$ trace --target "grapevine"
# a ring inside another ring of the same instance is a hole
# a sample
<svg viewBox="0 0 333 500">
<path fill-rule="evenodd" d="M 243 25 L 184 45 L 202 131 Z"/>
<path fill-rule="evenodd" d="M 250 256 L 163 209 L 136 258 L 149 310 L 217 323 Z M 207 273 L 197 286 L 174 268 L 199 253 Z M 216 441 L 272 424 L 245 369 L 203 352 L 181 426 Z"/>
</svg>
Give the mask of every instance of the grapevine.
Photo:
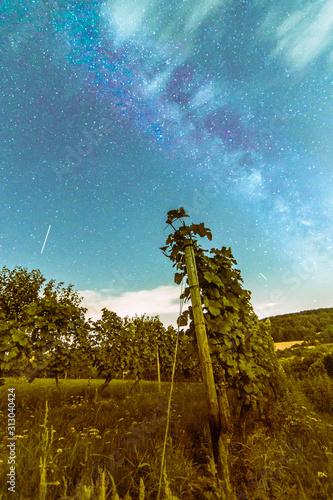
<svg viewBox="0 0 333 500">
<path fill-rule="evenodd" d="M 243 288 L 243 281 L 240 271 L 235 267 L 237 263 L 230 248 L 204 250 L 198 242 L 198 237 L 206 237 L 211 241 L 212 235 L 210 229 L 205 227 L 204 223 L 185 225 L 184 218 L 188 216 L 183 207 L 168 212 L 167 224 L 174 230 L 167 238 L 165 246 L 161 248 L 164 253 L 173 263 L 177 270 L 174 280 L 178 284 L 186 275 L 186 270 L 184 256 L 185 246 L 189 241 L 193 241 L 204 315 L 216 384 L 225 383 L 229 391 L 238 397 L 238 418 L 244 420 L 244 415 L 251 409 L 263 410 L 267 404 L 275 400 L 280 388 L 280 369 L 274 350 L 274 344 L 270 332 L 270 321 L 260 322 L 251 305 L 251 293 Z M 194 328 L 190 305 L 177 321 L 183 326 L 189 325 L 189 335 L 194 334 Z M 182 298 L 189 301 L 190 293 L 188 282 Z"/>
</svg>

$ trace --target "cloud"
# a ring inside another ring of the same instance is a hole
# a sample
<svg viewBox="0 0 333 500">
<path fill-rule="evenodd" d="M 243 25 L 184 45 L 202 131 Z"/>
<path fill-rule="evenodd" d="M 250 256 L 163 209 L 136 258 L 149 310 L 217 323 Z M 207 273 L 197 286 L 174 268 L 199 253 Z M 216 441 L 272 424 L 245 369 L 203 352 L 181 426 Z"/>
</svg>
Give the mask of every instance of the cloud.
<svg viewBox="0 0 333 500">
<path fill-rule="evenodd" d="M 262 27 L 266 30 L 270 24 L 275 23 L 275 31 L 270 33 L 277 42 L 276 48 L 271 53 L 272 57 L 284 57 L 292 70 L 300 70 L 304 68 L 329 49 L 331 45 L 333 24 L 333 5 L 331 0 L 327 0 L 324 4 L 321 0 L 312 2 L 301 9 L 293 12 L 288 12 L 283 21 L 278 23 L 279 16 L 272 11 L 268 16 Z M 332 60 L 328 56 L 328 63 Z"/>
<path fill-rule="evenodd" d="M 238 187 L 242 193 L 246 194 L 246 196 L 253 198 L 253 197 L 257 198 L 266 196 L 264 189 L 264 183 L 261 172 L 257 169 L 251 169 L 253 170 L 250 175 L 246 175 L 238 180 Z"/>
<path fill-rule="evenodd" d="M 102 290 L 98 291 L 92 290 L 84 290 L 79 292 L 83 299 L 82 306 L 88 308 L 87 316 L 95 320 L 101 318 L 101 309 L 106 308 L 116 313 L 122 317 L 128 316 L 132 317 L 136 314 L 141 315 L 145 313 L 149 316 L 154 316 L 158 315 L 165 326 L 172 324 L 175 326 L 177 318 L 179 314 L 179 305 L 180 287 L 174 286 L 161 286 L 151 290 L 143 290 L 135 292 L 125 292 L 119 296 L 113 295 L 111 290 Z"/>
<path fill-rule="evenodd" d="M 205 18 L 212 13 L 213 10 L 227 2 L 224 0 L 199 0 L 194 7 L 191 4 L 191 13 L 188 18 L 186 25 L 186 30 L 190 30 L 197 29 Z"/>
<path fill-rule="evenodd" d="M 255 312 L 259 318 L 260 319 L 281 314 L 280 309 L 278 304 L 274 302 L 259 302 L 257 303 L 252 303 Z"/>
<path fill-rule="evenodd" d="M 117 39 L 122 42 L 127 40 L 136 35 L 139 30 L 146 21 L 152 7 L 150 0 L 129 1 L 125 0 L 118 0 L 114 2 L 106 2 L 102 8 L 102 14 L 108 17 L 111 26 L 115 32 Z"/>
<path fill-rule="evenodd" d="M 136 43 L 140 48 L 149 46 L 153 41 L 154 55 L 161 50 L 166 56 L 175 55 L 179 57 L 184 49 L 188 55 L 194 48 L 196 31 L 201 27 L 201 23 L 217 9 L 221 6 L 226 6 L 230 0 L 199 0 L 193 5 L 193 0 L 183 0 L 172 5 L 166 5 L 156 0 L 106 0 L 101 7 L 101 15 L 106 20 L 108 28 L 111 29 L 116 44 L 122 44 L 127 42 Z"/>
<path fill-rule="evenodd" d="M 191 106 L 195 108 L 199 108 L 205 106 L 207 106 L 207 103 L 212 102 L 213 102 L 216 107 L 215 101 L 216 103 L 217 92 L 212 81 L 208 82 L 207 82 L 202 86 L 204 87 L 199 88 L 197 92 L 196 92 L 191 100 Z"/>
</svg>

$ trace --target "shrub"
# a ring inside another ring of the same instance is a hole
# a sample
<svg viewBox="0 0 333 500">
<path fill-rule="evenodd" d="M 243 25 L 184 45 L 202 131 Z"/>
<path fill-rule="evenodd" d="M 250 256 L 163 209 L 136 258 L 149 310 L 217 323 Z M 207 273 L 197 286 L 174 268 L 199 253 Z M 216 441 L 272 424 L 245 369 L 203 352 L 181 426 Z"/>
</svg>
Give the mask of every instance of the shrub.
<svg viewBox="0 0 333 500">
<path fill-rule="evenodd" d="M 309 375 L 320 375 L 327 374 L 325 362 L 328 367 L 333 369 L 333 358 L 332 349 L 327 346 L 320 345 L 313 349 L 299 348 L 294 350 L 295 357 L 279 358 L 285 371 L 288 376 L 292 376 L 298 379 L 302 379 Z M 323 361 L 326 359 L 327 357 L 327 361 Z"/>
<path fill-rule="evenodd" d="M 326 374 L 324 374 L 316 377 L 306 378 L 303 380 L 298 382 L 298 386 L 305 395 L 314 406 L 315 410 L 319 412 L 333 413 L 333 380 Z"/>
</svg>

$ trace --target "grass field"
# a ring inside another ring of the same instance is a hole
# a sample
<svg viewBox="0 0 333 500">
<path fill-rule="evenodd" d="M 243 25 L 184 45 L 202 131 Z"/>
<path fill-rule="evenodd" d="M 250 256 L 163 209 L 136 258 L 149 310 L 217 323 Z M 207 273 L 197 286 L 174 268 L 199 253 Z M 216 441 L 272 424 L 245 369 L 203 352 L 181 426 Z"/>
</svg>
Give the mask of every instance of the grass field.
<svg viewBox="0 0 333 500">
<path fill-rule="evenodd" d="M 34 500 L 75 499 L 156 500 L 159 485 L 161 460 L 166 422 L 167 401 L 169 384 L 164 383 L 160 393 L 155 382 L 140 382 L 134 394 L 128 395 L 132 381 L 113 381 L 99 400 L 95 396 L 95 388 L 101 384 L 101 380 L 94 380 L 89 388 L 86 380 L 61 380 L 59 390 L 55 388 L 55 380 L 39 379 L 30 384 L 23 379 L 6 379 L 6 385 L 0 388 L 1 404 L 1 446 L 0 453 L 1 499 Z M 269 428 L 259 424 L 243 444 L 231 442 L 231 468 L 232 478 L 239 500 L 301 499 L 326 500 L 333 498 L 333 382 L 328 377 L 319 379 L 309 387 L 296 387 L 297 383 L 291 385 L 289 396 L 274 409 Z M 166 450 L 166 471 L 164 475 L 161 499 L 207 500 L 224 499 L 216 483 L 207 437 L 207 418 L 202 384 L 178 383 L 175 389 L 171 407 L 171 424 Z M 7 446 L 8 428 L 8 394 L 15 392 L 15 421 L 15 493 L 8 491 L 10 465 L 8 461 L 10 450 Z M 323 411 L 315 396 L 316 391 L 321 391 L 327 401 Z"/>
<path fill-rule="evenodd" d="M 276 350 L 283 350 L 287 348 L 289 348 L 294 345 L 302 344 L 304 342 L 302 339 L 301 341 L 297 341 L 279 342 L 274 344 Z"/>
</svg>

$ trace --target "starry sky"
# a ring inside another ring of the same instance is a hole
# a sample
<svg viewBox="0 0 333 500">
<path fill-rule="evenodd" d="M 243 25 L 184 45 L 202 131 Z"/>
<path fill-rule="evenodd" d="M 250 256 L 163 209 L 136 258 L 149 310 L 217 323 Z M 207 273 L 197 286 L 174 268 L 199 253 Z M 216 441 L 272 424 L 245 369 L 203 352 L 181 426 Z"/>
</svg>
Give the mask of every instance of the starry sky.
<svg viewBox="0 0 333 500">
<path fill-rule="evenodd" d="M 123 316 L 137 313 L 158 314 L 166 324 L 174 323 L 178 313 L 179 288 L 173 283 L 173 267 L 160 250 L 169 232 L 165 223 L 167 211 L 184 206 L 194 223 L 204 222 L 213 231 L 213 247 L 231 246 L 247 288 L 252 292 L 252 304 L 259 317 L 322 307 L 333 307 L 333 270 L 332 221 L 333 209 L 332 135 L 333 0 L 147 0 L 28 1 L 4 0 L 0 7 L 1 113 L 0 186 L 0 265 L 40 269 L 46 278 L 73 284 L 83 297 L 90 316 L 96 319 L 104 306 Z"/>
</svg>

